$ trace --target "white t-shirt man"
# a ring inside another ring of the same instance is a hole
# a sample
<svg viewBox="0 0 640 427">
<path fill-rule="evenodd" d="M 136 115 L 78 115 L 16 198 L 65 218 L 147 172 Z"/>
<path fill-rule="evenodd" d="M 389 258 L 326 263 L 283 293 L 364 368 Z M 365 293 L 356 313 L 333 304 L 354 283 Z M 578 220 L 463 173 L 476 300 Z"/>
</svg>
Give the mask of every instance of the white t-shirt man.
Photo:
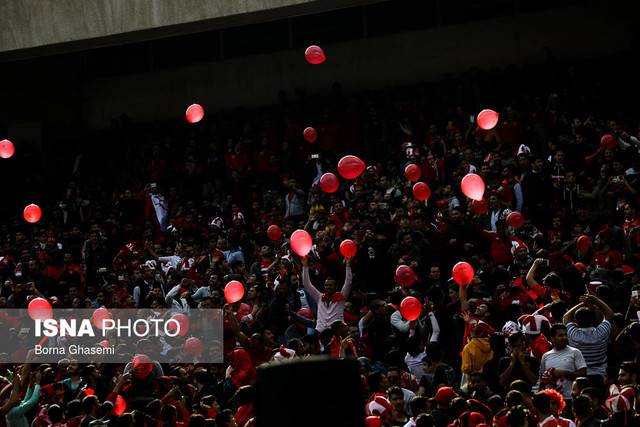
<svg viewBox="0 0 640 427">
<path fill-rule="evenodd" d="M 560 350 L 553 349 L 545 353 L 542 357 L 540 367 L 540 373 L 541 377 L 548 369 L 553 368 L 571 372 L 575 372 L 588 367 L 580 350 L 567 345 L 564 349 Z M 557 378 L 556 383 L 557 389 L 562 393 L 565 399 L 571 399 L 571 394 L 573 381 L 565 378 Z"/>
</svg>

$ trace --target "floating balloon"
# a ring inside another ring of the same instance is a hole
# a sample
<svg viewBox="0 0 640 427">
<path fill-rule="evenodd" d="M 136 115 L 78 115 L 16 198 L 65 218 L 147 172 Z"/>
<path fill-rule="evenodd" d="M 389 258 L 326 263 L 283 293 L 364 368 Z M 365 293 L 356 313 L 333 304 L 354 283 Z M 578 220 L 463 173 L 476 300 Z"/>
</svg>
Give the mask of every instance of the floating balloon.
<svg viewBox="0 0 640 427">
<path fill-rule="evenodd" d="M 140 379 L 145 378 L 152 372 L 153 368 L 153 362 L 149 356 L 142 354 L 138 354 L 134 356 L 132 361 L 133 367 L 133 373 L 136 378 Z"/>
<path fill-rule="evenodd" d="M 469 198 L 473 200 L 480 201 L 484 194 L 485 188 L 485 184 L 482 178 L 478 175 L 473 173 L 469 173 L 462 179 L 461 184 L 461 188 L 464 195 Z"/>
<path fill-rule="evenodd" d="M 121 416 L 126 410 L 127 405 L 125 400 L 121 395 L 117 395 L 113 410 L 114 414 L 117 416 Z"/>
<path fill-rule="evenodd" d="M 576 245 L 579 251 L 582 252 L 587 252 L 592 244 L 592 240 L 590 236 L 586 235 L 581 235 L 581 236 L 577 238 Z"/>
<path fill-rule="evenodd" d="M 312 239 L 308 232 L 300 229 L 293 232 L 290 238 L 290 245 L 292 249 L 297 255 L 301 257 L 305 257 L 311 250 L 312 246 Z"/>
<path fill-rule="evenodd" d="M 365 170 L 366 166 L 364 162 L 356 156 L 350 155 L 346 155 L 339 161 L 338 166 L 338 171 L 341 176 L 346 179 L 355 179 Z"/>
<path fill-rule="evenodd" d="M 406 265 L 401 265 L 397 267 L 395 274 L 396 281 L 403 287 L 408 287 L 412 285 L 417 279 L 417 277 L 415 273 L 411 267 Z"/>
<path fill-rule="evenodd" d="M 244 285 L 238 281 L 233 280 L 228 282 L 224 289 L 224 293 L 225 299 L 227 303 L 232 304 L 239 301 L 243 298 L 245 290 L 244 289 Z"/>
<path fill-rule="evenodd" d="M 105 319 L 111 319 L 111 315 L 108 310 L 104 307 L 99 307 L 101 308 L 96 309 L 93 314 L 92 317 L 92 323 L 95 327 L 99 329 L 103 329 Z"/>
<path fill-rule="evenodd" d="M 0 158 L 6 159 L 10 158 L 14 155 L 15 151 L 15 149 L 14 144 L 10 141 L 6 139 L 5 139 L 1 141 L 0 142 Z"/>
<path fill-rule="evenodd" d="M 267 231 L 267 235 L 270 240 L 274 241 L 278 241 L 280 240 L 282 236 L 282 232 L 281 228 L 277 225 L 273 224 L 268 227 Z"/>
<path fill-rule="evenodd" d="M 463 286 L 470 284 L 474 277 L 475 273 L 473 268 L 468 262 L 461 261 L 454 265 L 452 272 L 452 276 L 454 280 L 458 285 Z"/>
<path fill-rule="evenodd" d="M 34 320 L 42 320 L 51 319 L 53 316 L 53 310 L 51 305 L 49 301 L 43 298 L 38 297 L 30 301 L 28 305 L 28 315 Z"/>
<path fill-rule="evenodd" d="M 85 396 L 91 396 L 95 395 L 95 390 L 91 388 L 88 387 L 84 389 L 84 392 Z"/>
<path fill-rule="evenodd" d="M 612 150 L 616 148 L 618 144 L 618 142 L 614 135 L 608 134 L 606 134 L 601 137 L 600 144 L 601 147 L 607 149 Z"/>
<path fill-rule="evenodd" d="M 189 323 L 190 325 L 189 319 L 185 314 L 181 313 L 175 313 L 171 318 L 172 322 L 167 322 L 167 329 L 173 336 L 177 330 L 178 336 L 184 336 L 188 333 L 189 327 Z"/>
<path fill-rule="evenodd" d="M 322 175 L 319 182 L 319 185 L 322 191 L 326 193 L 333 193 L 337 191 L 339 187 L 339 181 L 335 174 L 329 172 Z"/>
<path fill-rule="evenodd" d="M 39 206 L 34 204 L 30 204 L 25 207 L 23 212 L 23 216 L 26 221 L 30 223 L 34 223 L 38 222 L 41 218 L 42 216 L 42 212 Z"/>
<path fill-rule="evenodd" d="M 192 104 L 187 108 L 186 113 L 186 118 L 187 122 L 192 123 L 196 123 L 200 121 L 201 121 L 204 116 L 204 110 L 202 106 L 198 104 Z"/>
<path fill-rule="evenodd" d="M 486 199 L 482 198 L 481 200 L 472 200 L 470 204 L 470 205 L 472 212 L 478 215 L 481 215 L 487 212 L 489 207 L 488 202 Z"/>
<path fill-rule="evenodd" d="M 317 132 L 315 128 L 311 127 L 306 127 L 303 132 L 303 136 L 306 142 L 313 143 L 316 141 L 317 137 Z"/>
<path fill-rule="evenodd" d="M 522 227 L 525 223 L 525 219 L 523 215 L 518 211 L 513 211 L 507 216 L 506 221 L 509 226 L 516 229 Z"/>
<path fill-rule="evenodd" d="M 204 345 L 200 339 L 196 337 L 190 337 L 185 341 L 183 349 L 188 354 L 195 357 L 201 356 L 204 349 Z"/>
<path fill-rule="evenodd" d="M 349 260 L 354 257 L 357 251 L 357 247 L 356 243 L 349 239 L 345 239 L 347 240 L 342 241 L 339 248 L 340 252 L 343 256 L 344 257 Z"/>
<path fill-rule="evenodd" d="M 315 65 L 323 63 L 326 59 L 323 49 L 315 45 L 310 45 L 305 51 L 305 57 L 307 61 L 311 64 Z"/>
<path fill-rule="evenodd" d="M 489 130 L 495 127 L 498 122 L 499 118 L 499 114 L 492 110 L 488 109 L 484 109 L 478 114 L 477 119 L 478 126 L 482 129 Z"/>
<path fill-rule="evenodd" d="M 400 312 L 404 318 L 410 321 L 417 320 L 415 319 L 419 318 L 422 312 L 422 306 L 420 302 L 417 298 L 409 296 L 403 299 L 400 305 Z"/>
<path fill-rule="evenodd" d="M 413 190 L 413 194 L 416 199 L 421 201 L 428 200 L 431 194 L 431 191 L 429 187 L 426 183 L 422 182 L 417 182 L 413 187 L 412 192 Z"/>
<path fill-rule="evenodd" d="M 421 171 L 420 167 L 414 164 L 410 164 L 405 167 L 404 174 L 405 178 L 410 181 L 414 182 L 419 180 L 421 175 Z"/>
</svg>

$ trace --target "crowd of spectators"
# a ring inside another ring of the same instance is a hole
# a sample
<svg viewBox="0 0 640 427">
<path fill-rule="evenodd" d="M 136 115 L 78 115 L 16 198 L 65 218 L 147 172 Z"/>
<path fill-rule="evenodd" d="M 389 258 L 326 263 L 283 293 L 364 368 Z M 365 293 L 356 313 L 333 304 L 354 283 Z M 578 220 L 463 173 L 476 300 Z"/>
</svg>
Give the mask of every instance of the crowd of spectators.
<svg viewBox="0 0 640 427">
<path fill-rule="evenodd" d="M 224 311 L 224 364 L 159 364 L 142 379 L 120 364 L 80 364 L 67 358 L 56 364 L 0 364 L 0 422 L 10 426 L 67 426 L 134 425 L 248 427 L 255 425 L 254 413 L 256 368 L 263 364 L 318 355 L 359 360 L 368 426 L 602 426 L 640 425 L 636 408 L 640 332 L 640 218 L 637 211 L 640 186 L 640 119 L 620 112 L 590 64 L 549 64 L 483 72 L 476 70 L 440 82 L 351 94 L 335 83 L 328 96 L 280 93 L 277 105 L 264 109 L 209 112 L 201 124 L 166 122 L 140 124 L 123 115 L 108 129 L 90 134 L 54 202 L 43 204 L 44 218 L 35 226 L 4 217 L 0 228 L 0 309 L 25 307 L 32 298 L 42 295 L 58 308 L 125 308 L 165 306 L 175 311 L 214 307 Z M 335 171 L 338 158 L 355 153 L 368 165 L 356 181 L 342 180 L 337 193 L 323 193 L 317 183 L 322 172 Z M 461 178 L 470 171 L 481 175 L 486 185 L 487 213 L 476 213 L 460 189 Z M 416 201 L 402 171 L 408 163 L 417 164 L 433 193 L 427 202 Z M 297 228 L 313 235 L 314 249 L 302 260 L 290 250 L 287 238 Z M 459 286 L 450 279 L 452 266 L 461 259 L 474 265 L 476 274 L 470 286 Z M 405 296 L 415 296 L 425 305 L 422 316 L 406 322 L 398 308 Z M 474 115 L 486 106 L 501 112 L 498 126 L 488 131 L 477 128 Z M 246 289 L 243 301 L 226 305 L 222 289 L 229 280 L 240 280 Z M 396 285 L 393 272 L 400 263 L 413 267 L 418 279 L 410 288 Z M 348 263 L 337 249 L 343 239 L 354 239 L 359 249 Z M 20 332 L 3 325 L 0 337 L 9 346 L 20 343 Z M 515 230 L 505 218 L 516 209 L 524 214 L 526 225 Z M 285 232 L 281 241 L 270 241 L 265 230 L 274 223 Z M 303 141 L 302 130 L 312 124 L 319 136 L 314 144 Z M 598 142 L 605 133 L 615 135 L 615 148 L 602 148 Z M 579 250 L 575 240 L 585 234 L 593 239 L 589 249 Z M 140 342 L 140 352 L 153 350 L 154 342 Z M 123 415 L 113 411 L 122 400 L 127 405 Z"/>
</svg>

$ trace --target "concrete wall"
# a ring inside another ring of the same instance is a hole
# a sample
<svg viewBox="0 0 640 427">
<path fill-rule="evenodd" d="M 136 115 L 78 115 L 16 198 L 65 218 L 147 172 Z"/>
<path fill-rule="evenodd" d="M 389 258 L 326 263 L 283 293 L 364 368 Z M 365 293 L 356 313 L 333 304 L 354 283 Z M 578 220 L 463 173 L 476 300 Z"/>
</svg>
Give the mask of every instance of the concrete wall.
<svg viewBox="0 0 640 427">
<path fill-rule="evenodd" d="M 6 57 L 36 56 L 45 53 L 52 53 L 124 42 L 128 42 L 231 26 L 287 17 L 293 14 L 306 14 L 373 2 L 372 0 L 1 0 L 0 6 L 0 52 Z"/>
<path fill-rule="evenodd" d="M 239 58 L 186 68 L 132 76 L 90 81 L 84 89 L 84 111 L 91 126 L 104 126 L 113 117 L 125 112 L 140 120 L 182 116 L 186 105 L 196 101 L 211 109 L 225 108 L 243 105 L 274 103 L 278 89 L 290 91 L 298 86 L 325 92 L 332 82 L 341 81 L 348 90 L 372 88 L 390 84 L 405 83 L 436 79 L 448 72 L 464 71 L 470 67 L 487 68 L 509 64 L 533 63 L 545 60 L 544 46 L 549 47 L 558 59 L 575 59 L 610 53 L 630 47 L 634 36 L 634 30 L 629 16 L 633 16 L 631 2 L 598 0 L 582 6 L 557 9 L 516 17 L 506 17 L 461 25 L 324 46 L 329 60 L 319 66 L 310 66 L 304 60 L 301 51 L 288 51 L 267 55 Z"/>
</svg>

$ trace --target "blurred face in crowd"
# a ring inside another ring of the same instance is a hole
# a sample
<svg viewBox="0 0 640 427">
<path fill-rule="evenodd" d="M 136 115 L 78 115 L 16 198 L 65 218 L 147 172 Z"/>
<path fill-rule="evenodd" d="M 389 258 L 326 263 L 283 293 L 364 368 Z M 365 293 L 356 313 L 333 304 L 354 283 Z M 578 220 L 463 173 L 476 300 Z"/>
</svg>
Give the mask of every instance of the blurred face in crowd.
<svg viewBox="0 0 640 427">
<path fill-rule="evenodd" d="M 618 384 L 621 386 L 625 385 L 634 384 L 636 383 L 637 378 L 633 375 L 621 368 L 619 371 L 618 376 Z"/>
<path fill-rule="evenodd" d="M 328 279 L 326 280 L 325 281 L 325 287 L 324 287 L 326 295 L 331 295 L 336 292 L 336 283 L 334 279 Z"/>
<path fill-rule="evenodd" d="M 568 343 L 567 330 L 565 329 L 558 329 L 552 337 L 552 342 L 555 349 L 560 350 L 565 349 Z"/>
<path fill-rule="evenodd" d="M 432 266 L 430 269 L 429 278 L 433 280 L 439 280 L 441 276 L 441 271 L 439 266 Z"/>
</svg>

